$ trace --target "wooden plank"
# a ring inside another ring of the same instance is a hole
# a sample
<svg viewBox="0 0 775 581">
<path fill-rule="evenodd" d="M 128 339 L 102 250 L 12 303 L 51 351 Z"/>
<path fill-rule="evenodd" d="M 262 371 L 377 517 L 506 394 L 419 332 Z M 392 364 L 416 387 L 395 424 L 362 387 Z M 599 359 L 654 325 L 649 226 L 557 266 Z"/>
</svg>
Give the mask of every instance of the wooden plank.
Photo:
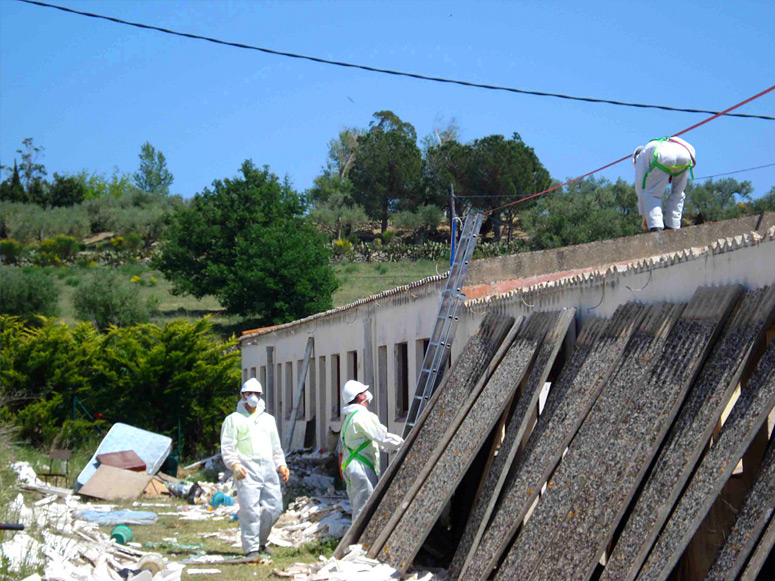
<svg viewBox="0 0 775 581">
<path fill-rule="evenodd" d="M 734 406 L 715 443 L 705 455 L 682 495 L 636 579 L 649 580 L 665 580 L 669 575 L 737 464 L 761 427 L 775 404 L 775 342 L 772 342 L 762 357 L 747 386 Z"/>
<path fill-rule="evenodd" d="M 557 319 L 557 314 L 545 313 L 535 313 L 525 324 L 490 378 L 479 391 L 475 390 L 469 397 L 467 404 L 460 412 L 464 417 L 459 426 L 451 426 L 444 438 L 449 442 L 410 502 L 379 553 L 379 560 L 397 569 L 403 574 L 410 565 L 448 501 L 463 478 L 509 402 L 527 375 L 542 341 Z"/>
<path fill-rule="evenodd" d="M 524 438 L 531 428 L 540 395 L 570 326 L 574 319 L 576 310 L 571 308 L 562 311 L 553 328 L 544 340 L 536 357 L 536 362 L 530 374 L 525 390 L 520 394 L 511 418 L 506 426 L 505 434 L 498 453 L 483 477 L 480 489 L 448 572 L 451 581 L 457 578 L 469 558 L 474 559 L 477 551 L 470 550 L 478 545 L 503 487 L 509 470 Z"/>
<path fill-rule="evenodd" d="M 504 327 L 505 319 L 499 325 L 495 314 L 488 313 L 474 336 L 469 339 L 463 350 L 443 379 L 441 384 L 418 418 L 416 425 L 381 476 L 370 498 L 356 519 L 340 541 L 334 553 L 335 558 L 342 558 L 350 545 L 361 542 L 367 527 L 372 526 L 372 538 L 376 538 L 380 529 L 380 525 L 371 525 L 372 518 L 382 503 L 405 458 L 415 456 L 414 443 L 424 428 L 426 420 L 432 413 L 438 415 L 438 410 L 455 410 L 464 400 L 471 388 L 470 376 L 479 375 L 485 366 L 482 364 L 483 354 L 488 349 L 495 351 L 507 333 Z M 392 511 L 390 505 L 395 507 L 397 499 L 388 500 L 384 510 L 388 518 Z M 424 446 L 418 446 L 422 455 Z M 499 344 L 493 348 L 494 343 Z"/>
<path fill-rule="evenodd" d="M 715 560 L 707 576 L 707 581 L 722 581 L 736 578 L 741 571 L 771 517 L 775 508 L 775 438 L 771 438 L 762 465 L 751 488 L 737 514 L 735 522 Z"/>
<path fill-rule="evenodd" d="M 286 442 L 285 450 L 288 452 L 292 451 L 293 437 L 298 417 L 299 410 L 304 393 L 305 383 L 310 360 L 314 349 L 314 336 L 309 336 L 306 347 L 301 370 L 298 377 L 293 405 Z M 304 437 L 302 437 L 302 448 L 303 446 Z"/>
<path fill-rule="evenodd" d="M 470 560 L 460 573 L 458 578 L 470 580 L 487 578 L 510 542 L 545 482 L 559 461 L 563 453 L 606 381 L 617 365 L 630 339 L 648 309 L 642 305 L 628 304 L 619 308 L 611 321 L 592 319 L 584 327 L 579 337 L 571 361 L 567 363 L 549 393 L 544 410 L 523 451 L 517 458 L 503 488 L 502 499 L 496 508 L 479 545 L 470 549 L 476 553 L 476 558 Z"/>
<path fill-rule="evenodd" d="M 85 485 L 79 489 L 78 494 L 104 500 L 129 500 L 134 499 L 141 495 L 154 477 L 144 472 L 139 473 L 106 465 L 100 465 Z"/>
<path fill-rule="evenodd" d="M 555 542 L 547 550 L 534 574 L 535 580 L 552 580 L 563 574 L 575 579 L 589 579 L 607 546 L 678 411 L 726 319 L 742 293 L 742 287 L 699 288 L 677 322 L 672 328 L 659 356 L 644 379 L 633 384 L 627 377 L 622 388 L 629 393 L 622 405 L 618 419 L 609 418 L 610 432 L 604 436 L 600 434 L 597 444 L 582 455 L 597 454 L 597 458 L 578 474 L 573 484 L 576 492 L 570 504 L 570 510 L 556 527 Z M 574 448 L 575 440 L 565 461 L 569 461 Z"/>
<path fill-rule="evenodd" d="M 477 396 L 495 371 L 514 340 L 523 322 L 523 316 L 516 320 L 508 316 L 508 321 L 512 323 L 505 338 L 499 344 L 497 351 L 481 361 L 487 364 L 483 371 L 469 376 L 469 382 L 474 384 L 473 388 L 465 390 L 465 394 L 447 410 L 439 407 L 439 414 L 425 423 L 423 433 L 418 438 L 416 448 L 408 458 L 406 464 L 389 491 L 398 502 L 392 509 L 392 513 L 382 520 L 378 534 L 372 542 L 366 537 L 362 544 L 368 548 L 368 555 L 373 558 L 377 557 L 379 552 L 415 495 L 429 475 L 459 426 L 464 420 Z"/>
<path fill-rule="evenodd" d="M 602 581 L 631 581 L 635 578 L 653 543 L 709 441 L 714 428 L 732 394 L 751 362 L 752 354 L 758 351 L 764 340 L 764 335 L 775 313 L 775 286 L 745 293 L 715 346 L 671 430 L 610 557 L 601 577 Z"/>
</svg>

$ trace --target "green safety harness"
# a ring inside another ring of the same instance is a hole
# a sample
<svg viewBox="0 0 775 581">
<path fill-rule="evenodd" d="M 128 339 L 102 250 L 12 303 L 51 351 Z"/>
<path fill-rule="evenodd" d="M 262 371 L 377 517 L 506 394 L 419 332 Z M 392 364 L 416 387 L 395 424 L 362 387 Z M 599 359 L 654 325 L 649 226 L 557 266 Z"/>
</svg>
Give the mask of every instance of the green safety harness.
<svg viewBox="0 0 775 581">
<path fill-rule="evenodd" d="M 690 171 L 691 178 L 694 179 L 693 168 L 696 163 L 691 153 L 686 146 L 678 141 L 673 141 L 671 137 L 663 137 L 663 138 L 651 140 L 661 143 L 666 142 L 676 143 L 686 148 L 690 155 L 691 161 L 690 163 L 676 166 L 665 166 L 658 161 L 658 145 L 654 150 L 653 159 L 648 170 L 645 172 L 642 183 L 642 188 L 646 189 L 646 181 L 649 174 L 653 169 L 657 168 L 663 171 L 672 177 L 680 175 L 689 169 Z"/>
<path fill-rule="evenodd" d="M 349 480 L 346 475 L 346 469 L 352 460 L 356 460 L 359 461 L 371 469 L 376 474 L 375 468 L 372 462 L 360 453 L 371 444 L 371 440 L 365 440 L 358 448 L 354 449 L 350 448 L 346 442 L 346 433 L 347 429 L 351 423 L 352 419 L 360 410 L 355 410 L 346 418 L 345 423 L 341 431 L 342 444 L 349 453 L 348 457 L 344 460 L 341 466 L 341 470 L 346 479 Z"/>
</svg>

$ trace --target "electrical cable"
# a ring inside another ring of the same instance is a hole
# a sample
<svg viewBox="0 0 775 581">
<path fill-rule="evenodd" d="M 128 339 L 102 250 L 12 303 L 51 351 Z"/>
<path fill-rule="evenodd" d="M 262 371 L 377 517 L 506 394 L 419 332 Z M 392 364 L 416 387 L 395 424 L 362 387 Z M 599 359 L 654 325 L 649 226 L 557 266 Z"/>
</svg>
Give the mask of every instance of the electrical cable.
<svg viewBox="0 0 775 581">
<path fill-rule="evenodd" d="M 631 158 L 631 153 L 621 158 L 580 176 L 537 193 L 523 197 L 523 198 L 496 208 L 487 210 L 483 213 L 488 215 L 506 208 L 526 201 L 559 189 L 569 184 L 577 181 Z M 672 135 L 676 137 L 687 133 L 726 114 L 775 90 L 775 85 L 774 85 L 748 98 L 741 102 L 713 115 L 706 119 Z"/>
<path fill-rule="evenodd" d="M 316 63 L 356 69 L 370 72 L 410 78 L 432 82 L 451 84 L 468 87 L 544 97 L 550 97 L 568 100 L 647 109 L 654 109 L 677 112 L 708 114 L 715 114 L 716 112 L 707 110 L 628 102 L 615 100 L 575 96 L 564 94 L 529 90 L 425 75 L 375 67 L 282 51 L 240 43 L 221 40 L 216 38 L 181 32 L 161 27 L 129 21 L 113 17 L 73 9 L 35 0 L 16 0 L 23 3 L 42 7 L 56 9 L 65 12 L 148 30 L 152 30 L 168 34 L 196 40 L 200 40 L 231 47 L 262 52 L 268 54 L 310 61 Z M 775 117 L 762 115 L 720 113 L 734 117 L 775 121 Z"/>
</svg>

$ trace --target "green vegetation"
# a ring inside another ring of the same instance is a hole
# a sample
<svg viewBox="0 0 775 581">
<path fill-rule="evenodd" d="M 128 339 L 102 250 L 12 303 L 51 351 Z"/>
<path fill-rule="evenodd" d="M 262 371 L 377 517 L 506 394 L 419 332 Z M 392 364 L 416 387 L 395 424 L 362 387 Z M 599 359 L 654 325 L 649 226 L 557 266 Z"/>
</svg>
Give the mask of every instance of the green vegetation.
<svg viewBox="0 0 775 581">
<path fill-rule="evenodd" d="M 27 322 L 32 322 L 37 315 L 53 316 L 57 314 L 58 287 L 52 279 L 36 269 L 9 266 L 0 268 L 0 314 L 16 316 Z"/>
<path fill-rule="evenodd" d="M 443 261 L 435 262 L 426 260 L 419 260 L 410 262 L 372 263 L 341 263 L 334 266 L 339 286 L 334 296 L 334 306 L 341 306 L 362 298 L 439 273 L 445 273 L 449 268 L 449 261 Z"/>
<path fill-rule="evenodd" d="M 73 296 L 73 306 L 80 320 L 93 322 L 98 329 L 104 330 L 111 326 L 126 326 L 148 322 L 156 310 L 156 302 L 151 298 L 141 299 L 133 285 L 132 281 L 139 282 L 144 279 L 134 277 L 128 281 L 118 273 L 114 272 L 97 274 L 92 274 L 84 283 L 77 286 Z"/>
<path fill-rule="evenodd" d="M 240 378 L 239 351 L 229 349 L 235 342 L 223 342 L 212 336 L 210 323 L 205 318 L 193 323 L 174 321 L 161 326 L 149 324 L 121 328 L 113 327 L 100 334 L 90 324 L 84 323 L 71 328 L 53 319 L 43 319 L 39 327 L 30 329 L 17 318 L 2 316 L 0 320 L 0 347 L 3 351 L 0 378 L 5 399 L 0 415 L 0 420 L 18 426 L 21 439 L 37 446 L 46 446 L 56 440 L 69 447 L 76 447 L 103 423 L 125 422 L 138 427 L 177 438 L 177 429 L 181 430 L 182 449 L 189 455 L 210 452 L 213 442 L 217 441 L 220 422 L 233 407 Z M 75 396 L 82 406 L 76 409 Z"/>
<path fill-rule="evenodd" d="M 287 183 L 283 183 L 265 167 L 260 170 L 247 160 L 241 167 L 241 177 L 214 181 L 212 190 L 206 189 L 173 215 L 163 239 L 156 265 L 174 285 L 174 291 L 191 294 L 196 297 L 215 296 L 230 314 L 255 315 L 265 324 L 283 323 L 325 310 L 331 306 L 331 295 L 337 286 L 329 262 L 330 254 L 323 237 L 302 214 L 305 209 L 304 201 Z"/>
</svg>

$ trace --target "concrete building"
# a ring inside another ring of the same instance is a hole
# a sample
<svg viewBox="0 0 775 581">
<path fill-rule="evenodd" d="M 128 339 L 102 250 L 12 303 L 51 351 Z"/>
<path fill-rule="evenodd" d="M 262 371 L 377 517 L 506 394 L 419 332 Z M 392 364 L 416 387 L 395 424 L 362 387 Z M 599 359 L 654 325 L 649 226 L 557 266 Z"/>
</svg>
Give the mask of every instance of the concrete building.
<svg viewBox="0 0 775 581">
<path fill-rule="evenodd" d="M 688 228 L 474 262 L 468 275 L 464 305 L 452 350 L 453 360 L 489 310 L 514 315 L 572 307 L 577 308 L 577 326 L 590 317 L 610 317 L 618 306 L 630 301 L 652 304 L 661 301 L 686 302 L 700 285 L 717 286 L 739 283 L 749 290 L 775 283 L 775 213 Z M 290 323 L 243 333 L 241 340 L 243 380 L 256 376 L 265 387 L 268 410 L 275 415 L 282 437 L 288 429 L 296 381 L 300 372 L 308 339 L 314 337 L 314 350 L 294 433 L 293 449 L 307 446 L 333 450 L 341 427 L 339 389 L 347 379 L 357 379 L 373 387 L 376 413 L 391 432 L 401 433 L 429 337 L 434 323 L 446 277 L 443 273 Z"/>
</svg>

